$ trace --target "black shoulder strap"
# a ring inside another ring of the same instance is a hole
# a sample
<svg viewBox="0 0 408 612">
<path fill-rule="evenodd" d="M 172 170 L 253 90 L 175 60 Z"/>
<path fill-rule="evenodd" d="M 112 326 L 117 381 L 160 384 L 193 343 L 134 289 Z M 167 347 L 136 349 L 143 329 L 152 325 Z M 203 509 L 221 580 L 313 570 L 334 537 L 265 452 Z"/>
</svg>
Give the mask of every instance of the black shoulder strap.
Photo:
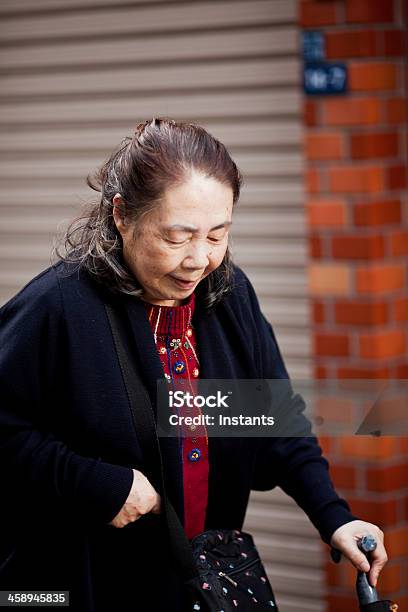
<svg viewBox="0 0 408 612">
<path fill-rule="evenodd" d="M 138 438 L 147 463 L 150 467 L 151 474 L 155 475 L 160 486 L 160 493 L 162 501 L 162 510 L 168 529 L 168 533 L 171 551 L 179 566 L 186 580 L 197 577 L 198 573 L 194 560 L 191 546 L 175 510 L 166 494 L 165 482 L 162 458 L 159 441 L 157 434 L 153 408 L 147 391 L 140 376 L 135 360 L 130 360 L 127 344 L 127 335 L 123 319 L 119 314 L 117 306 L 113 307 L 110 303 L 105 302 L 105 306 L 123 378 L 127 393 Z"/>
</svg>

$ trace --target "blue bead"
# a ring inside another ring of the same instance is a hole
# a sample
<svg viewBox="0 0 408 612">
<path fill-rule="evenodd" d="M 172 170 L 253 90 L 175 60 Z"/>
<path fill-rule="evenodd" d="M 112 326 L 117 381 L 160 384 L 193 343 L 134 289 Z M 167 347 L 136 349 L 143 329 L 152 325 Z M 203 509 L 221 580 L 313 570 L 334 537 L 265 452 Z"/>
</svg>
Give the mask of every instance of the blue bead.
<svg viewBox="0 0 408 612">
<path fill-rule="evenodd" d="M 188 459 L 193 462 L 197 461 L 199 460 L 201 456 L 201 452 L 200 449 L 196 448 L 194 448 L 189 452 L 188 457 Z"/>
<path fill-rule="evenodd" d="M 173 366 L 173 370 L 178 374 L 180 374 L 184 373 L 185 369 L 185 365 L 184 361 L 179 360 L 181 361 L 176 361 Z"/>
</svg>

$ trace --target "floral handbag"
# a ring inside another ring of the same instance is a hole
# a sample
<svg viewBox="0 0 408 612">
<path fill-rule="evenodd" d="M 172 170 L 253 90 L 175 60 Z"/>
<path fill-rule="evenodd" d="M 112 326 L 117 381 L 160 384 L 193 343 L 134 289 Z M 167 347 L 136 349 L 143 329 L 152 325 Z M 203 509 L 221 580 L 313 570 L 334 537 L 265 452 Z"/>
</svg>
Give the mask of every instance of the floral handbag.
<svg viewBox="0 0 408 612">
<path fill-rule="evenodd" d="M 274 594 L 251 535 L 239 530 L 218 529 L 205 531 L 192 539 L 191 543 L 194 558 L 199 575 L 199 584 L 196 579 L 186 586 L 190 592 L 191 611 L 205 611 L 209 610 L 217 612 L 278 610 L 275 600 Z"/>
</svg>

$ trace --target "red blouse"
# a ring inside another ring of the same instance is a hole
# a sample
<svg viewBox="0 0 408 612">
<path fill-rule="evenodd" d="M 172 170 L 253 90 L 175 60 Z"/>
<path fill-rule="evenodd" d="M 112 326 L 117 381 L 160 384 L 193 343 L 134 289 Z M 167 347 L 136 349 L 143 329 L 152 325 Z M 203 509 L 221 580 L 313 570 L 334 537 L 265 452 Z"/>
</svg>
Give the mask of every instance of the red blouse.
<svg viewBox="0 0 408 612">
<path fill-rule="evenodd" d="M 199 361 L 197 355 L 197 347 L 195 333 L 191 323 L 195 304 L 194 292 L 183 305 L 171 307 L 167 306 L 155 305 L 145 302 L 148 317 L 153 333 L 157 349 L 163 368 L 164 374 L 169 384 L 174 390 L 186 385 L 186 390 L 195 396 L 197 389 L 196 382 L 199 378 Z M 209 470 L 208 451 L 208 439 L 205 426 L 190 424 L 188 433 L 186 424 L 181 427 L 182 445 L 184 508 L 184 528 L 189 540 L 204 530 L 205 517 L 208 497 L 208 474 Z M 198 415 L 202 411 L 194 406 L 180 414 Z"/>
</svg>

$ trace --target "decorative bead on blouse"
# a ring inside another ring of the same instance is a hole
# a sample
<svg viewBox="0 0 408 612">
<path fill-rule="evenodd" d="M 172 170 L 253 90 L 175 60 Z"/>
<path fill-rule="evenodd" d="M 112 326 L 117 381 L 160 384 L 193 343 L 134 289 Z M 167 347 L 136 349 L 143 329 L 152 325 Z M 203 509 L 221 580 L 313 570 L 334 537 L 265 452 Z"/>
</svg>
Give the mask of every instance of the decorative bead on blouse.
<svg viewBox="0 0 408 612">
<path fill-rule="evenodd" d="M 197 345 L 192 320 L 195 303 L 194 292 L 183 305 L 177 306 L 169 306 L 153 305 L 144 301 L 148 318 L 152 329 L 157 350 L 163 369 L 163 373 L 171 388 L 179 390 L 182 385 L 193 395 L 197 395 L 197 387 L 200 371 L 200 366 L 197 354 Z M 205 425 L 181 425 L 183 470 L 184 512 L 184 527 L 186 534 L 189 539 L 204 531 L 205 519 L 208 497 L 208 475 L 209 471 L 208 450 L 208 438 Z M 193 416 L 201 414 L 201 410 L 195 406 L 187 409 L 184 414 Z"/>
</svg>

